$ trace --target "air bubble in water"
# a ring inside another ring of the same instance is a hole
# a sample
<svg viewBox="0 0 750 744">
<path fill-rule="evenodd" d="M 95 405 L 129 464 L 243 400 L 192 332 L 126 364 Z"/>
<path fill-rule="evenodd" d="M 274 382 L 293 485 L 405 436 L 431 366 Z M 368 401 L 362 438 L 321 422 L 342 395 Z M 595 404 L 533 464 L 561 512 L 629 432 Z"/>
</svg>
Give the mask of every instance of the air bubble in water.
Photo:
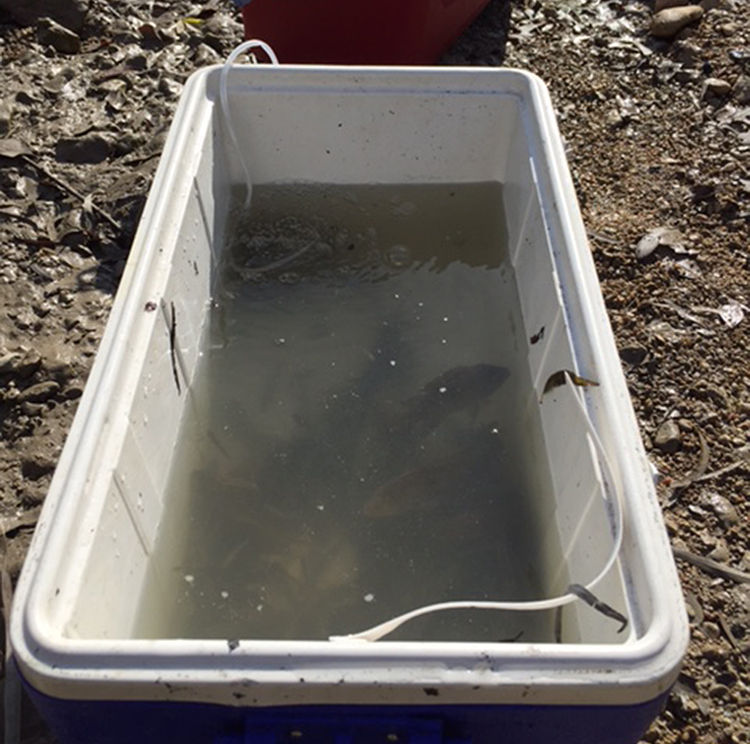
<svg viewBox="0 0 750 744">
<path fill-rule="evenodd" d="M 401 244 L 396 244 L 389 249 L 386 255 L 386 259 L 387 263 L 395 268 L 403 268 L 409 265 L 412 260 L 410 251 L 408 247 Z"/>
</svg>

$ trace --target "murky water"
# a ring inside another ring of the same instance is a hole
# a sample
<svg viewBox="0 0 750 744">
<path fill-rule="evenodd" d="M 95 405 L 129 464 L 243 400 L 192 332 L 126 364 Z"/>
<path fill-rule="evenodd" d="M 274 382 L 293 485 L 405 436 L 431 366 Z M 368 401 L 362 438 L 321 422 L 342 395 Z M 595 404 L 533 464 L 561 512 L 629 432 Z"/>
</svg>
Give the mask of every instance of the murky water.
<svg viewBox="0 0 750 744">
<path fill-rule="evenodd" d="M 142 600 L 138 635 L 148 637 L 315 639 L 357 631 L 424 604 L 461 599 L 535 599 L 549 594 L 547 566 L 561 558 L 542 543 L 541 515 L 551 511 L 539 429 L 519 426 L 530 392 L 515 282 L 506 257 L 501 185 L 485 183 L 435 186 L 259 187 L 254 191 L 252 212 L 237 219 L 218 285 L 207 342 L 172 471 L 163 525 Z M 391 639 L 474 640 L 549 640 L 552 614 L 462 611 L 431 615 L 404 625 Z"/>
</svg>

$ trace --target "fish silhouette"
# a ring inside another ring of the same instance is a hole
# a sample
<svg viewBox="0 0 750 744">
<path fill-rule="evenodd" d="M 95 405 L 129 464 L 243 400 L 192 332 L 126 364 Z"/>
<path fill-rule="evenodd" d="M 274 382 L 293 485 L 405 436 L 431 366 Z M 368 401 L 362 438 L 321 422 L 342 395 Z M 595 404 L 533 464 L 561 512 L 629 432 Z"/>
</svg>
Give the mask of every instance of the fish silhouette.
<svg viewBox="0 0 750 744">
<path fill-rule="evenodd" d="M 464 497 L 489 489 L 494 490 L 494 485 L 502 474 L 503 445 L 495 436 L 482 431 L 474 434 L 464 446 L 447 455 L 414 467 L 398 474 L 381 485 L 363 504 L 362 513 L 370 519 L 381 520 L 413 514 L 436 512 L 443 514 L 447 511 L 462 514 L 464 507 Z"/>
<path fill-rule="evenodd" d="M 466 412 L 475 419 L 484 402 L 509 378 L 509 370 L 505 367 L 484 363 L 474 365 L 454 367 L 439 375 L 424 385 L 420 392 L 402 403 L 401 428 L 406 428 L 418 436 L 437 428 L 446 418 L 460 412 Z"/>
<path fill-rule="evenodd" d="M 457 462 L 455 457 L 450 462 L 425 466 L 400 474 L 381 485 L 365 503 L 361 512 L 367 517 L 373 519 L 386 519 L 411 513 L 432 510 L 443 498 L 446 485 L 454 475 Z"/>
</svg>

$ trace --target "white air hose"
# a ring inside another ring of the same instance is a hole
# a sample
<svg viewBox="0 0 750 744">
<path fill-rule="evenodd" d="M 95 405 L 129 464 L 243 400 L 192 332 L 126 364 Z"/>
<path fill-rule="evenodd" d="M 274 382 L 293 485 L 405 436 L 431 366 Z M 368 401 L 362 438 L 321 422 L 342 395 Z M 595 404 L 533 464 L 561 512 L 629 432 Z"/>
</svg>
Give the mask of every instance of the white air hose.
<svg viewBox="0 0 750 744">
<path fill-rule="evenodd" d="M 584 594 L 590 593 L 608 574 L 618 558 L 623 539 L 623 525 L 624 517 L 623 498 L 618 480 L 615 478 L 608 456 L 576 387 L 566 375 L 566 386 L 572 389 L 573 394 L 586 426 L 587 432 L 593 441 L 605 473 L 605 481 L 612 489 L 612 509 L 614 524 L 613 545 L 608 558 L 598 575 L 581 589 L 574 592 L 572 588 L 564 595 L 547 599 L 527 601 L 451 601 L 424 606 L 398 616 L 361 632 L 338 636 L 330 636 L 329 640 L 335 642 L 373 642 L 381 639 L 412 619 L 440 611 L 465 609 L 515 611 L 534 611 L 555 609 L 585 598 Z"/>
<path fill-rule="evenodd" d="M 279 64 L 277 57 L 270 46 L 262 40 L 252 39 L 239 44 L 230 54 L 223 66 L 220 75 L 220 104 L 223 117 L 232 144 L 236 151 L 245 175 L 246 189 L 245 207 L 249 208 L 252 188 L 249 165 L 244 151 L 240 146 L 233 123 L 228 99 L 227 84 L 227 79 L 229 72 L 235 61 L 240 55 L 254 48 L 260 48 L 266 53 L 274 66 Z"/>
</svg>

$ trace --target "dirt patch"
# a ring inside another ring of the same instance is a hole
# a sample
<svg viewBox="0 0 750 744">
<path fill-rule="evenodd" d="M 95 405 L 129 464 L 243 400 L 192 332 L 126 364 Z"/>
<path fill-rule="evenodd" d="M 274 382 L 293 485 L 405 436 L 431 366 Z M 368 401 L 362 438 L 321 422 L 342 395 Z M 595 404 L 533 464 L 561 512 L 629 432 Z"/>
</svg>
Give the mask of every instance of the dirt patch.
<svg viewBox="0 0 750 744">
<path fill-rule="evenodd" d="M 747 503 L 750 461 L 750 4 L 741 0 L 705 0 L 678 32 L 657 39 L 653 5 L 635 0 L 547 0 L 512 3 L 494 0 L 445 58 L 445 64 L 513 66 L 536 72 L 550 88 L 614 332 L 647 449 L 663 477 L 659 489 L 668 530 L 676 548 L 692 626 L 692 641 L 684 669 L 662 716 L 643 737 L 650 742 L 747 742 L 749 735 L 750 584 L 741 577 L 750 570 Z M 227 1 L 191 2 L 47 0 L 27 3 L 17 21 L 0 1 L 0 434 L 0 513 L 6 532 L 0 544 L 2 570 L 15 579 L 94 356 L 183 83 L 194 69 L 222 60 L 243 37 L 237 10 Z M 24 721 L 24 742 L 52 741 L 29 712 Z M 53 20 L 35 21 L 34 7 Z M 714 564 L 735 568 L 724 574 Z"/>
</svg>

